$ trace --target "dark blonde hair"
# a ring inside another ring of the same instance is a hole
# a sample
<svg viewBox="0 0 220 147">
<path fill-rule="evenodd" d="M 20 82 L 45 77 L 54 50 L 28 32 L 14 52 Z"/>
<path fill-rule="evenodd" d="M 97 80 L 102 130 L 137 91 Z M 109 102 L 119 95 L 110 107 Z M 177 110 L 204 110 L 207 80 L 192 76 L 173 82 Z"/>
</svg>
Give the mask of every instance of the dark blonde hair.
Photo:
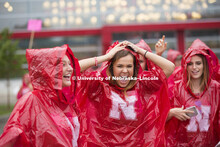
<svg viewBox="0 0 220 147">
<path fill-rule="evenodd" d="M 201 58 L 202 58 L 203 68 L 203 72 L 202 76 L 201 80 L 202 79 L 200 83 L 201 87 L 201 91 L 202 91 L 206 90 L 204 89 L 208 87 L 208 83 L 209 71 L 208 64 L 205 56 L 201 54 L 195 54 L 198 56 Z M 193 92 L 192 86 L 192 83 L 190 74 L 187 70 L 187 77 L 188 81 L 187 82 L 187 87 L 188 85 Z"/>
<path fill-rule="evenodd" d="M 110 62 L 111 62 L 108 68 L 107 72 L 107 76 L 110 76 L 111 77 L 110 82 L 111 83 L 115 85 L 117 84 L 115 80 L 112 80 L 113 75 L 114 77 L 113 70 L 113 66 L 116 61 L 123 57 L 128 56 L 126 55 L 131 55 L 133 59 L 134 69 L 133 73 L 134 73 L 132 77 L 136 77 L 138 76 L 139 66 L 138 64 L 137 66 L 137 62 L 135 57 L 130 51 L 126 50 L 120 50 L 122 51 L 118 51 L 111 60 Z M 129 84 L 128 84 L 124 90 L 126 91 L 126 90 L 130 89 L 135 85 L 136 81 L 137 80 L 131 80 Z"/>
</svg>

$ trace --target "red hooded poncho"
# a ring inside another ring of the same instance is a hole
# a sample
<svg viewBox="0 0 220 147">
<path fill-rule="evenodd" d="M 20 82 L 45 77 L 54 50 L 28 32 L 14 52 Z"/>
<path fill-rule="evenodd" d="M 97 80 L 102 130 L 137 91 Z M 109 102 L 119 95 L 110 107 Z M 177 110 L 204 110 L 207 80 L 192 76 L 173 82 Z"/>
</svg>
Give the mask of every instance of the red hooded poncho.
<svg viewBox="0 0 220 147">
<path fill-rule="evenodd" d="M 175 81 L 180 80 L 182 77 L 182 70 L 181 66 L 177 66 L 177 68 L 176 66 L 173 72 L 168 79 L 168 95 L 171 101 L 173 100 L 173 89 Z M 170 48 L 167 54 L 167 59 L 174 63 L 175 63 L 176 58 L 180 55 L 182 55 L 179 51 L 171 49 Z"/>
<path fill-rule="evenodd" d="M 89 72 L 84 75 L 87 78 L 93 78 L 93 79 L 82 81 L 82 86 L 79 92 L 80 98 L 78 102 L 81 110 L 81 131 L 79 141 L 79 146 L 102 146 L 100 147 L 109 146 L 153 146 L 164 145 L 164 126 L 169 108 L 167 104 L 169 105 L 168 97 L 160 95 L 157 93 L 165 77 L 163 71 L 159 68 L 145 75 L 139 75 L 140 78 L 132 89 L 127 90 L 126 97 L 121 88 L 118 87 L 109 83 L 108 77 L 106 75 L 106 70 L 111 61 L 105 63 L 100 71 Z M 141 80 L 140 80 L 142 78 L 153 78 L 150 80 Z M 158 78 L 157 80 L 153 79 L 154 77 Z M 138 65 L 138 60 L 136 59 Z M 100 79 L 103 78 L 103 81 Z"/>
<path fill-rule="evenodd" d="M 169 49 L 169 51 L 167 53 L 167 59 L 174 63 L 176 59 L 180 54 L 181 56 L 181 53 L 179 51 L 171 49 Z"/>
<path fill-rule="evenodd" d="M 30 78 L 29 73 L 27 73 L 23 76 L 22 83 L 22 84 L 17 94 L 17 99 L 21 98 L 23 95 L 33 90 L 29 87 L 30 82 Z"/>
<path fill-rule="evenodd" d="M 147 51 L 152 52 L 151 49 L 147 43 L 142 39 L 135 45 Z M 146 62 L 147 70 L 150 70 L 155 67 L 154 63 L 153 63 L 146 58 Z M 143 69 L 144 71 L 146 70 L 144 69 Z"/>
<path fill-rule="evenodd" d="M 200 49 L 204 51 L 212 58 L 211 63 L 212 61 L 212 68 L 213 72 L 212 77 L 213 79 L 219 82 L 220 80 L 220 68 L 219 61 L 216 55 L 205 43 L 198 39 L 196 39 L 192 44 L 190 47 L 190 48 L 195 49 Z"/>
<path fill-rule="evenodd" d="M 183 79 L 179 81 L 175 84 L 174 91 L 174 107 L 179 107 L 183 106 L 186 108 L 192 106 L 196 106 L 198 111 L 198 115 L 194 117 L 191 117 L 191 119 L 186 121 L 180 121 L 175 118 L 173 118 L 167 123 L 166 128 L 168 146 L 186 146 L 184 147 L 193 146 L 202 146 L 206 147 L 210 146 L 215 146 L 220 139 L 220 89 L 219 91 L 220 86 L 217 81 L 211 79 L 213 71 L 213 60 L 211 56 L 205 51 L 197 46 L 191 46 L 186 52 L 183 57 L 182 61 L 183 75 Z M 209 70 L 208 84 L 208 88 L 198 95 L 195 95 L 187 85 L 187 63 L 191 62 L 191 57 L 197 54 L 201 54 L 205 56 L 208 62 Z"/>
<path fill-rule="evenodd" d="M 4 131 L 0 138 L 0 146 L 3 146 L 14 141 L 14 146 L 32 146 L 30 147 L 38 146 L 40 147 L 45 146 L 64 147 L 77 146 L 77 140 L 79 132 L 79 125 L 78 118 L 74 109 L 74 96 L 72 93 L 74 93 L 76 86 L 75 87 L 72 81 L 72 87 L 68 87 L 62 91 L 62 74 L 63 66 L 62 59 L 66 54 L 69 58 L 72 63 L 73 71 L 73 75 L 79 76 L 80 69 L 79 66 L 78 61 L 74 56 L 70 48 L 66 45 L 61 47 L 57 47 L 50 49 L 27 49 L 26 54 L 27 59 L 29 67 L 29 72 L 31 80 L 34 90 L 28 93 L 18 100 L 11 114 L 9 119 L 4 128 Z M 70 94 L 68 90 L 68 89 L 72 89 Z M 73 82 L 76 84 L 76 81 Z"/>
</svg>

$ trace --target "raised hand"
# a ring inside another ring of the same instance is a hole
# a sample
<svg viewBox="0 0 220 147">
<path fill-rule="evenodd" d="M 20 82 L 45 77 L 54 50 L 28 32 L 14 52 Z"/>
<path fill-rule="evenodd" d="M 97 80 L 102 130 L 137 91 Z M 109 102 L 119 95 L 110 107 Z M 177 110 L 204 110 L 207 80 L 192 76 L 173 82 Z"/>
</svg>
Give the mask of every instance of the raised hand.
<svg viewBox="0 0 220 147">
<path fill-rule="evenodd" d="M 123 42 L 121 42 L 118 44 L 113 48 L 106 54 L 108 58 L 109 61 L 118 51 L 123 50 L 126 46 L 127 45 Z"/>
<path fill-rule="evenodd" d="M 159 39 L 155 46 L 156 54 L 160 56 L 161 56 L 166 49 L 167 47 L 167 42 L 165 42 L 165 35 L 163 35 L 162 39 Z"/>
</svg>

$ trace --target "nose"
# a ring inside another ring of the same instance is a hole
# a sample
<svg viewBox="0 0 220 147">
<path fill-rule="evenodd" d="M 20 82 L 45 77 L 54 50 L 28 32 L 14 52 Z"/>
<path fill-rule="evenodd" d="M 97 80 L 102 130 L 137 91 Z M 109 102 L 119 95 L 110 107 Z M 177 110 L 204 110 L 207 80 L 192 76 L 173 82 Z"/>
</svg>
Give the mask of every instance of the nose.
<svg viewBox="0 0 220 147">
<path fill-rule="evenodd" d="M 127 71 L 128 73 L 128 70 L 125 66 L 122 70 L 122 72 L 126 73 Z"/>
<path fill-rule="evenodd" d="M 72 66 L 68 64 L 68 66 L 67 70 L 71 72 L 73 71 L 73 70 Z"/>
<path fill-rule="evenodd" d="M 193 68 L 196 68 L 196 64 L 193 64 Z"/>
</svg>

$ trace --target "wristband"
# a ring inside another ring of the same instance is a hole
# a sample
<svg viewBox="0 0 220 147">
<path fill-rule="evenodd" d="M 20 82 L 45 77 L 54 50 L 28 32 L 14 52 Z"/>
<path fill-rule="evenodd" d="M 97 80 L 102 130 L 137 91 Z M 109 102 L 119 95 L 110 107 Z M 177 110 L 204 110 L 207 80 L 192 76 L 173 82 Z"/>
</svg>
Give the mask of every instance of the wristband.
<svg viewBox="0 0 220 147">
<path fill-rule="evenodd" d="M 98 61 L 96 56 L 94 59 L 95 59 L 95 66 L 99 65 L 98 64 Z"/>
<path fill-rule="evenodd" d="M 145 59 L 146 57 L 145 58 L 146 54 L 148 52 L 147 50 L 144 54 Z"/>
</svg>

